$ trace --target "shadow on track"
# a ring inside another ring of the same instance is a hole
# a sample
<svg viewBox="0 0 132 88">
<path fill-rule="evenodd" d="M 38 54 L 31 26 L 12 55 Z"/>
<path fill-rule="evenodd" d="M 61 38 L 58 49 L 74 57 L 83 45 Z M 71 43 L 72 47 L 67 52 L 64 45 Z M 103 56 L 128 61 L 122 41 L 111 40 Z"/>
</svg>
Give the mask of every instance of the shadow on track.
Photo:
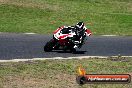
<svg viewBox="0 0 132 88">
<path fill-rule="evenodd" d="M 55 50 L 51 52 L 63 53 L 72 53 L 69 51 L 62 51 L 64 50 L 60 51 Z M 86 51 L 77 51 L 74 53 L 71 54 L 86 54 L 84 53 L 88 51 Z"/>
</svg>

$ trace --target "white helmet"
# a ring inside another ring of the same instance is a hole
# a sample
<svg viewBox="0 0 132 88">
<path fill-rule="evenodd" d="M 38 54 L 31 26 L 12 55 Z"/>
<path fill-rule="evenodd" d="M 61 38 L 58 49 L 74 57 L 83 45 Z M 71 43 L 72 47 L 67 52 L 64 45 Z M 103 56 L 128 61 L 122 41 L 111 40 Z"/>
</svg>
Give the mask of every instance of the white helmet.
<svg viewBox="0 0 132 88">
<path fill-rule="evenodd" d="M 84 30 L 84 26 L 85 27 L 83 22 L 78 22 L 75 26 L 75 28 L 79 31 L 80 31 Z"/>
</svg>

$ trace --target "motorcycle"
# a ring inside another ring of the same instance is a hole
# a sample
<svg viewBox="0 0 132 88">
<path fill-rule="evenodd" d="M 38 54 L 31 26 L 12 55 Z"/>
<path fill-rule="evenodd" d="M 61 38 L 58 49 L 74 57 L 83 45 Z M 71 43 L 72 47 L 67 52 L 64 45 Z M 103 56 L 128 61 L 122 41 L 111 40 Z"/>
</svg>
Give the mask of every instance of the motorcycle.
<svg viewBox="0 0 132 88">
<path fill-rule="evenodd" d="M 67 31 L 64 29 L 59 32 L 57 30 L 58 34 L 56 33 L 53 34 L 53 38 L 48 42 L 46 44 L 44 47 L 44 51 L 47 52 L 49 52 L 53 50 L 59 50 L 68 51 L 68 50 L 72 53 L 76 53 L 76 48 L 79 48 L 80 49 L 85 42 L 86 41 L 86 37 L 87 33 L 86 35 L 87 31 L 86 33 L 85 30 L 80 33 L 78 34 L 80 35 L 76 35 L 75 31 L 73 30 Z"/>
</svg>

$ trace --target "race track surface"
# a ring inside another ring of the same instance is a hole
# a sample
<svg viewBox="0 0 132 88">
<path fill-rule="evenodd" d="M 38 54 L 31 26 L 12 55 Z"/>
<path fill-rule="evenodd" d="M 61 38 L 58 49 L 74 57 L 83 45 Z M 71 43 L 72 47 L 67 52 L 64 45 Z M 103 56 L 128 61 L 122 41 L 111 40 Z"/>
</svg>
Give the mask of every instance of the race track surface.
<svg viewBox="0 0 132 88">
<path fill-rule="evenodd" d="M 103 36 L 93 36 L 89 37 L 85 45 L 80 49 L 76 49 L 79 51 L 75 54 L 69 53 L 70 52 L 65 53 L 62 51 L 44 52 L 43 49 L 44 45 L 52 38 L 52 35 L 43 35 L 35 34 L 31 35 L 25 34 L 5 33 L 0 33 L 0 60 L 4 60 L 19 59 L 24 59 L 41 58 L 46 58 L 61 57 L 65 58 L 70 57 L 87 56 L 116 56 L 120 54 L 120 55 L 125 56 L 132 56 L 132 36 L 130 37 L 129 35 L 128 37 L 124 36 L 115 36 L 111 37 Z"/>
</svg>

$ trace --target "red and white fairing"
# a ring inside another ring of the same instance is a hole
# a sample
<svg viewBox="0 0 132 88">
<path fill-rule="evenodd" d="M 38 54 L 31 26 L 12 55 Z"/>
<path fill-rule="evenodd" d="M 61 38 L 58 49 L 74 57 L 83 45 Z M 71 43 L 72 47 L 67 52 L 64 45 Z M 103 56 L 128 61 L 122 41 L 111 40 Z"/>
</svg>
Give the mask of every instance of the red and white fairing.
<svg viewBox="0 0 132 88">
<path fill-rule="evenodd" d="M 54 34 L 53 36 L 58 40 L 62 39 L 66 39 L 68 37 L 73 37 L 73 35 L 76 35 L 75 32 L 71 32 L 67 34 L 62 34 L 61 31 L 63 28 L 68 28 L 65 26 L 61 26 L 63 27 L 59 27 L 56 31 L 55 29 Z M 69 31 L 70 31 L 70 30 L 69 29 Z"/>
</svg>

